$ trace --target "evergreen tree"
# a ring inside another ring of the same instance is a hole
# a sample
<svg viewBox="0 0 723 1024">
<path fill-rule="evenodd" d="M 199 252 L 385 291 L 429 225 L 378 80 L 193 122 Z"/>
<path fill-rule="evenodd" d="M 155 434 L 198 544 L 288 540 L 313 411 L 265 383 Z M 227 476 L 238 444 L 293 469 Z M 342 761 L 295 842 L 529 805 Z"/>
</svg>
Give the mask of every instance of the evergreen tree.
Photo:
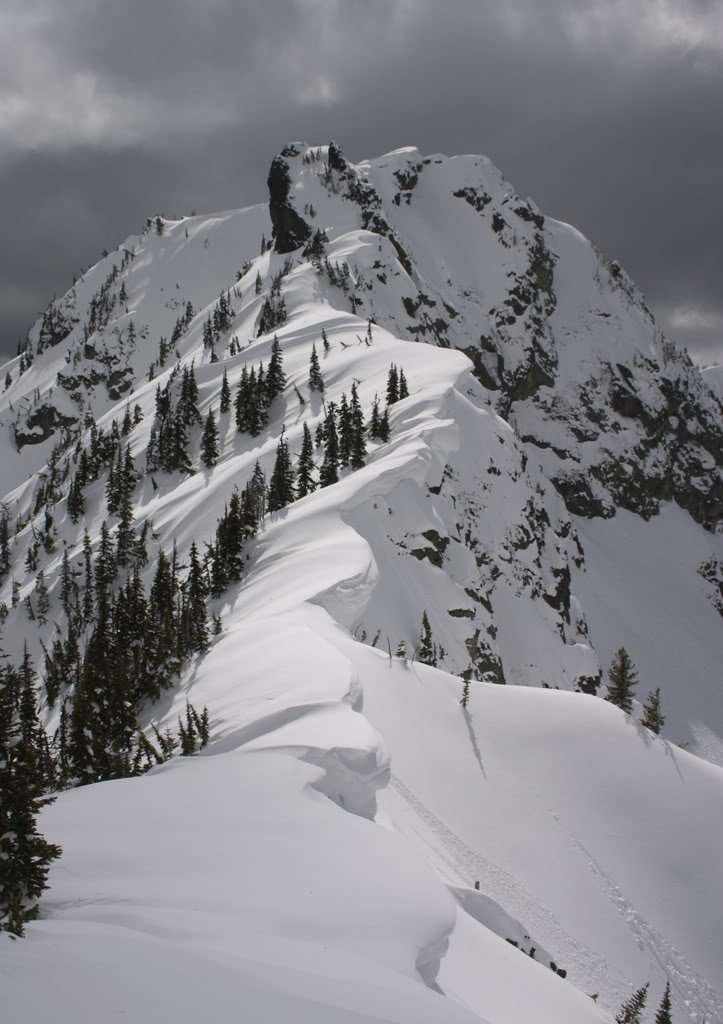
<svg viewBox="0 0 723 1024">
<path fill-rule="evenodd" d="M 389 411 L 387 406 L 386 406 L 379 422 L 378 433 L 378 437 L 381 442 L 385 443 L 389 441 L 390 437 Z"/>
<path fill-rule="evenodd" d="M 344 392 L 342 394 L 339 406 L 338 423 L 339 453 L 339 461 L 342 466 L 348 466 L 350 462 L 353 439 L 353 423 L 351 410 Z"/>
<path fill-rule="evenodd" d="M 645 1005 L 648 991 L 649 983 L 647 983 L 639 989 L 627 1000 L 623 1004 L 615 1019 L 616 1024 L 641 1024 L 641 1015 Z"/>
<path fill-rule="evenodd" d="M 402 368 L 399 369 L 399 377 L 398 390 L 399 400 L 409 397 L 409 391 L 408 386 L 404 372 Z"/>
<path fill-rule="evenodd" d="M 36 587 L 37 597 L 37 617 L 41 625 L 46 625 L 48 613 L 50 606 L 50 599 L 45 578 L 44 570 L 40 570 L 37 579 Z"/>
<path fill-rule="evenodd" d="M 670 982 L 667 980 L 665 991 L 655 1017 L 655 1024 L 672 1024 L 672 1010 L 670 990 Z"/>
<path fill-rule="evenodd" d="M 156 216 L 155 221 L 155 228 L 157 236 L 162 236 L 164 233 L 164 225 L 163 221 L 160 216 Z"/>
<path fill-rule="evenodd" d="M 216 465 L 219 455 L 219 434 L 212 408 L 209 410 L 204 427 L 201 442 L 201 459 L 205 467 L 210 468 Z"/>
<path fill-rule="evenodd" d="M 23 936 L 25 923 L 37 916 L 37 902 L 45 889 L 50 865 L 61 853 L 59 846 L 47 842 L 37 829 L 37 816 L 41 808 L 51 801 L 45 797 L 46 780 L 39 764 L 37 736 L 30 740 L 23 738 L 20 719 L 14 696 L 11 669 L 3 668 L 0 672 L 0 826 L 0 928 L 17 936 Z"/>
<path fill-rule="evenodd" d="M 372 440 L 376 440 L 379 439 L 380 418 L 379 401 L 378 395 L 375 395 L 370 418 L 369 427 L 369 434 Z"/>
<path fill-rule="evenodd" d="M 226 371 L 224 368 L 220 398 L 220 413 L 223 414 L 227 413 L 230 409 L 231 403 L 231 394 Z"/>
<path fill-rule="evenodd" d="M 9 519 L 7 510 L 3 508 L 0 517 L 0 579 L 8 573 L 10 569 L 10 552 Z"/>
<path fill-rule="evenodd" d="M 181 630 L 186 652 L 203 652 L 208 646 L 208 631 L 206 601 L 208 590 L 195 542 L 192 542 L 189 555 L 189 572 L 184 587 L 184 599 L 181 620 Z"/>
<path fill-rule="evenodd" d="M 643 707 L 643 716 L 641 720 L 641 724 L 655 733 L 659 734 L 665 722 L 665 717 L 662 713 L 661 704 L 660 688 L 656 688 L 649 693 L 646 701 Z"/>
<path fill-rule="evenodd" d="M 305 421 L 303 428 L 303 436 L 297 469 L 296 492 L 297 498 L 302 498 L 316 489 L 316 483 L 313 478 L 314 463 L 313 458 L 314 447 L 311 433 Z"/>
<path fill-rule="evenodd" d="M 286 376 L 283 369 L 283 356 L 280 344 L 277 336 L 275 334 L 271 350 L 271 355 L 265 382 L 267 401 L 269 405 L 277 397 L 281 395 L 286 385 Z"/>
<path fill-rule="evenodd" d="M 247 410 L 249 402 L 250 390 L 249 374 L 246 366 L 244 366 L 238 383 L 234 401 L 236 426 L 238 431 L 243 433 L 247 428 Z"/>
<path fill-rule="evenodd" d="M 187 451 L 188 440 L 186 430 L 186 422 L 180 405 L 176 410 L 172 421 L 166 459 L 163 468 L 170 472 L 177 469 L 188 471 L 191 467 L 190 461 Z"/>
<path fill-rule="evenodd" d="M 336 424 L 335 408 L 334 403 L 330 403 L 324 425 L 325 452 L 319 478 L 321 487 L 325 487 L 337 482 L 339 478 L 338 474 L 339 464 L 339 442 Z"/>
<path fill-rule="evenodd" d="M 289 452 L 288 443 L 283 430 L 278 446 L 274 468 L 269 482 L 268 495 L 268 508 L 269 512 L 277 511 L 294 501 L 294 476 Z"/>
<path fill-rule="evenodd" d="M 427 614 L 425 609 L 423 613 L 418 660 L 422 663 L 436 667 L 437 663 L 437 655 L 436 646 L 433 641 L 432 631 Z"/>
<path fill-rule="evenodd" d="M 321 333 L 322 337 L 322 341 L 325 353 L 329 352 L 331 346 L 324 328 L 323 327 Z"/>
<path fill-rule="evenodd" d="M 60 590 L 61 604 L 65 613 L 66 617 L 70 618 L 71 608 L 71 600 L 74 593 L 75 583 L 70 564 L 67 547 L 63 554 L 60 582 Z"/>
<path fill-rule="evenodd" d="M 607 700 L 620 708 L 628 714 L 632 713 L 633 705 L 634 687 L 637 682 L 637 675 L 632 662 L 626 650 L 621 647 L 616 653 L 608 673 L 609 683 L 608 687 Z"/>
<path fill-rule="evenodd" d="M 73 523 L 77 523 L 80 517 L 84 512 L 84 495 L 79 475 L 77 473 L 71 480 L 69 488 L 67 503 L 68 513 Z"/>
<path fill-rule="evenodd" d="M 355 470 L 361 468 L 365 465 L 367 451 L 366 444 L 364 416 L 360 404 L 356 382 L 352 382 L 350 407 L 352 426 L 352 432 L 350 458 L 351 467 Z"/>
<path fill-rule="evenodd" d="M 399 383 L 398 372 L 396 366 L 392 364 L 388 373 L 386 398 L 388 406 L 394 403 L 399 400 Z"/>
<path fill-rule="evenodd" d="M 255 294 L 258 295 L 262 292 L 262 280 L 259 272 L 257 272 L 255 283 Z"/>
<path fill-rule="evenodd" d="M 311 391 L 316 391 L 320 393 L 324 393 L 324 382 L 321 374 L 320 365 L 315 343 L 313 343 L 310 360 L 309 377 L 309 387 Z"/>
<path fill-rule="evenodd" d="M 195 423 L 201 425 L 202 419 L 198 407 L 199 392 L 193 362 L 190 367 L 184 367 L 183 371 L 180 396 L 177 407 L 185 425 L 189 426 Z"/>
<path fill-rule="evenodd" d="M 462 675 L 463 681 L 463 686 L 462 697 L 460 701 L 461 706 L 466 709 L 468 705 L 470 697 L 470 686 L 471 670 L 465 670 Z"/>
</svg>

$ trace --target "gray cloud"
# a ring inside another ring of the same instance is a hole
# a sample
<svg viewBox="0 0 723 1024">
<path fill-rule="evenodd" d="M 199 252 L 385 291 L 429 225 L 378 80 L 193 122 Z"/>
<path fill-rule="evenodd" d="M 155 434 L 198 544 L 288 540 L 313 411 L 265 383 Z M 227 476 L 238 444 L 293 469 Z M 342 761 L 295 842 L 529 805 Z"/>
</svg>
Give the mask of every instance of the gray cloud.
<svg viewBox="0 0 723 1024">
<path fill-rule="evenodd" d="M 718 128 L 723 90 L 723 14 L 716 0 L 509 0 L 504 5 L 482 0 L 245 0 L 185 0 L 67 1 L 10 0 L 0 16 L 0 219 L 5 233 L 0 272 L 0 347 L 10 348 L 50 297 L 67 289 L 75 271 L 140 227 L 147 214 L 160 209 L 169 214 L 222 208 L 263 200 L 268 161 L 288 138 L 337 139 L 353 160 L 411 143 L 428 152 L 487 152 L 523 194 L 532 194 L 545 211 L 575 224 L 627 267 L 674 336 L 701 352 L 723 342 L 718 225 L 723 224 L 723 138 Z"/>
</svg>

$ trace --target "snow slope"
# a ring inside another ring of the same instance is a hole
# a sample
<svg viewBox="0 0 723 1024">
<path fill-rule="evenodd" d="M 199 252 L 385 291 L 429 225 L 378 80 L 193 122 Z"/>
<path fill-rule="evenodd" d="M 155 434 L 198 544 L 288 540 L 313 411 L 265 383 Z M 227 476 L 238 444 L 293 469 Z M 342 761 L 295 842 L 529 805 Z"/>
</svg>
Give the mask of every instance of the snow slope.
<svg viewBox="0 0 723 1024">
<path fill-rule="evenodd" d="M 89 416 L 105 428 L 137 404 L 144 415 L 129 437 L 139 467 L 149 438 L 156 391 L 176 366 L 195 365 L 202 414 L 216 406 L 224 370 L 233 390 L 244 368 L 269 357 L 272 335 L 257 336 L 259 309 L 279 271 L 289 320 L 278 330 L 289 385 L 259 438 L 237 434 L 231 414 L 221 419 L 222 457 L 213 470 L 201 469 L 194 435 L 195 474 L 146 477 L 135 492 L 135 524 L 152 523 L 152 552 L 208 541 L 235 485 L 244 486 L 257 459 L 269 473 L 282 429 L 297 454 L 304 420 L 313 430 L 325 411 L 307 384 L 312 342 L 321 351 L 327 403 L 357 382 L 366 414 L 392 363 L 404 366 L 412 395 L 391 408 L 391 441 L 371 447 L 366 467 L 268 517 L 252 546 L 243 582 L 214 603 L 224 630 L 144 718 L 173 727 L 187 699 L 210 710 L 211 741 L 201 757 L 174 761 L 144 776 L 66 792 L 43 814 L 42 829 L 64 847 L 38 920 L 22 943 L 0 937 L 0 978 L 13 1021 L 144 1018 L 188 1022 L 209 1011 L 218 1019 L 363 1021 L 602 1022 L 646 979 L 656 1002 L 670 977 L 677 1018 L 723 1024 L 723 703 L 716 677 L 721 631 L 714 584 L 697 569 L 722 555 L 719 538 L 696 523 L 714 514 L 720 466 L 714 458 L 720 405 L 685 362 L 669 354 L 631 284 L 606 290 L 595 251 L 572 229 L 546 221 L 543 230 L 555 257 L 555 303 L 545 285 L 520 299 L 528 273 L 544 277 L 535 206 L 521 206 L 497 171 L 481 158 L 422 158 L 408 149 L 353 168 L 332 149 L 285 149 L 290 191 L 266 206 L 179 221 L 130 239 L 88 273 L 60 303 L 76 324 L 64 338 L 38 352 L 42 323 L 32 329 L 33 363 L 18 378 L 19 358 L 7 365 L 13 380 L 0 399 L 2 489 L 10 514 L 30 517 L 13 540 L 13 576 L 20 584 L 20 604 L 11 609 L 11 578 L 0 589 L 8 608 L 2 645 L 16 661 L 26 640 L 38 664 L 53 633 L 63 549 L 79 565 L 85 528 L 96 546 L 106 513 L 103 480 L 88 487 L 85 516 L 73 526 L 62 495 L 52 508 L 55 550 L 41 555 L 53 607 L 47 627 L 29 623 L 22 603 L 38 584 L 23 562 L 45 512 L 35 509 L 50 448 Z M 592 694 L 614 649 L 630 649 L 646 688 L 661 685 L 668 722 L 660 740 Z M 282 208 L 326 230 L 329 262 L 350 265 L 350 292 L 335 285 L 295 248 L 285 269 Z M 673 425 L 646 448 L 652 408 L 667 417 L 673 378 L 695 410 L 698 448 Z M 203 323 L 223 289 L 233 296 L 234 323 L 212 361 L 202 342 Z M 603 350 L 642 404 L 584 390 L 600 371 Z M 443 654 L 439 671 L 411 660 L 425 610 Z M 111 276 L 109 322 L 85 337 L 91 302 Z M 189 300 L 195 313 L 162 366 L 157 350 Z M 643 444 L 628 467 L 635 486 L 608 479 L 603 466 Z M 590 492 L 560 486 L 560 464 L 589 479 Z M 512 286 L 524 310 L 512 324 L 499 320 Z M 615 328 L 594 326 L 590 306 L 602 300 Z M 462 671 L 472 676 L 470 706 L 461 709 Z M 681 480 L 697 458 L 698 477 L 686 498 Z M 607 429 L 581 440 L 598 417 L 604 403 Z M 277 251 L 257 252 L 274 221 Z M 477 344 L 493 320 L 493 349 Z M 655 489 L 666 474 L 677 481 L 667 493 Z M 410 660 L 391 656 L 403 639 Z M 362 341 L 373 312 L 372 344 Z"/>
</svg>

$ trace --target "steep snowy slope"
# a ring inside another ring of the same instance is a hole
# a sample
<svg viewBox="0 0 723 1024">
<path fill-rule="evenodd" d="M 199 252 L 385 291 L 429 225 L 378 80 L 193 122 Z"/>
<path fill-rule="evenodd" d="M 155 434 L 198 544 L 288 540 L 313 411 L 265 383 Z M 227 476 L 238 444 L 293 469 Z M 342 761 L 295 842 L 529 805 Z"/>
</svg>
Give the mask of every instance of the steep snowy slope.
<svg viewBox="0 0 723 1024">
<path fill-rule="evenodd" d="M 720 537 L 701 528 L 719 515 L 721 406 L 688 362 L 662 339 L 624 272 L 602 263 L 584 238 L 519 201 L 483 158 L 423 158 L 408 149 L 353 168 L 336 149 L 293 145 L 271 165 L 269 206 L 155 224 L 97 265 L 35 325 L 0 400 L 2 489 L 11 531 L 9 569 L 0 582 L 4 649 L 17 664 L 26 649 L 46 676 L 70 618 L 62 600 L 64 563 L 82 580 L 88 553 L 118 542 L 121 524 L 108 508 L 108 465 L 85 486 L 83 514 L 69 516 L 69 489 L 98 430 L 128 447 L 142 476 L 132 493 L 133 530 L 145 539 L 148 562 L 136 568 L 148 591 L 161 549 L 187 568 L 193 542 L 204 552 L 237 487 L 242 491 L 259 463 L 269 479 L 282 436 L 297 463 L 306 424 L 313 434 L 354 385 L 367 421 L 393 364 L 404 369 L 411 395 L 389 406 L 390 440 L 368 439 L 366 466 L 264 518 L 244 550 L 243 580 L 208 602 L 222 629 L 207 652 L 187 659 L 173 686 L 137 710 L 141 728 L 174 729 L 188 701 L 208 709 L 211 736 L 201 758 L 171 761 L 144 776 L 70 790 L 42 815 L 44 831 L 65 846 L 38 920 L 23 943 L 3 942 L 0 972 L 16 1020 L 36 1020 L 50 1009 L 58 1020 L 146 1015 L 158 1020 L 237 1019 L 239 1005 L 257 1020 L 597 1021 L 647 979 L 656 1000 L 669 976 L 679 1018 L 723 1024 L 722 770 L 671 746 L 670 739 L 723 765 L 723 704 L 718 683 Z M 200 424 L 187 432 L 192 472 L 164 471 L 153 461 L 158 388 L 177 392 L 193 367 L 201 421 L 213 408 L 221 431 L 218 465 L 200 463 Z M 641 694 L 660 684 L 668 721 L 660 740 L 594 695 L 614 649 L 624 642 L 641 668 Z M 224 376 L 234 395 L 246 372 L 269 359 L 278 336 L 287 382 L 257 435 L 237 431 L 233 411 L 218 413 Z M 69 672 L 54 702 L 43 697 L 44 722 L 59 732 L 80 691 Z M 439 670 L 418 663 L 424 613 L 430 622 Z M 312 345 L 320 357 L 324 396 L 308 387 Z M 220 330 L 209 329 L 221 295 L 231 308 Z M 315 447 L 316 477 L 328 451 L 328 436 Z M 461 708 L 462 674 L 471 682 L 470 705 Z M 50 606 L 42 615 L 41 571 Z"/>
</svg>

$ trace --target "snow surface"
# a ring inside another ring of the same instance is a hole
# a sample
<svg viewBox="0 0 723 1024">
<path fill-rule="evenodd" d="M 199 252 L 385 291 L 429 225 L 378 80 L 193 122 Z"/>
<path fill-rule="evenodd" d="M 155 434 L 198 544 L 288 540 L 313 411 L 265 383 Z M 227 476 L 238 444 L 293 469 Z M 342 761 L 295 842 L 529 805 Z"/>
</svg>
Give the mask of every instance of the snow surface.
<svg viewBox="0 0 723 1024">
<path fill-rule="evenodd" d="M 250 549 L 245 579 L 216 603 L 224 631 L 144 719 L 173 727 L 187 700 L 210 710 L 211 741 L 201 757 L 175 760 L 145 776 L 63 793 L 42 815 L 42 830 L 64 847 L 38 920 L 21 943 L 0 936 L 0 994 L 12 1022 L 120 1020 L 306 1022 L 398 1021 L 581 1024 L 609 1020 L 624 997 L 649 979 L 653 1005 L 670 978 L 676 1019 L 723 1024 L 723 708 L 719 695 L 720 620 L 697 569 L 722 543 L 674 506 L 648 522 L 622 511 L 612 520 L 573 520 L 547 479 L 548 453 L 523 444 L 525 408 L 517 410 L 516 431 L 495 413 L 466 356 L 454 349 L 413 343 L 392 301 L 417 294 L 389 239 L 360 227 L 357 208 L 302 169 L 296 177 L 296 204 L 313 203 L 333 261 L 349 260 L 355 277 L 366 278 L 379 260 L 387 282 L 375 282 L 358 316 L 298 252 L 282 285 L 290 320 L 278 331 L 290 384 L 265 433 L 255 439 L 236 434 L 232 417 L 221 421 L 223 456 L 215 469 L 143 480 L 136 493 L 135 523 L 152 522 L 154 550 L 208 541 L 235 484 L 244 485 L 257 458 L 269 471 L 282 428 L 296 453 L 305 419 L 313 429 L 324 413 L 321 400 L 307 391 L 311 343 L 319 347 L 328 402 L 357 381 L 365 411 L 384 389 L 390 362 L 404 367 L 413 394 L 392 408 L 390 443 L 371 450 L 367 467 L 271 516 Z M 245 366 L 268 358 L 272 337 L 256 338 L 258 272 L 266 290 L 284 257 L 258 252 L 261 233 L 271 235 L 267 209 L 257 207 L 172 223 L 123 244 L 136 255 L 115 283 L 128 289 L 128 312 L 118 308 L 99 341 L 122 353 L 135 385 L 119 402 L 95 385 L 71 402 L 106 426 L 138 402 L 145 416 L 129 437 L 137 465 L 142 466 L 157 385 L 166 381 L 176 357 L 149 382 L 147 368 L 188 298 L 197 315 L 178 345 L 180 364 L 195 364 L 203 412 L 216 405 L 224 369 L 233 388 Z M 453 277 L 466 315 L 455 340 L 462 348 L 474 306 L 494 297 L 521 256 L 510 240 L 509 258 L 480 243 L 476 214 L 460 201 L 450 222 L 434 195 L 465 184 L 487 189 L 502 203 L 510 187 L 483 157 L 430 158 L 411 205 L 393 200 L 395 170 L 406 172 L 419 156 L 407 147 L 367 164 L 393 221 L 413 248 L 419 277 L 440 288 Z M 660 739 L 599 698 L 572 692 L 579 679 L 596 675 L 622 643 L 630 649 L 645 687 L 661 686 L 668 723 Z M 84 359 L 79 327 L 0 396 L 0 419 L 7 429 L 58 392 L 57 373 Z M 573 229 L 547 221 L 567 274 L 554 315 L 567 324 L 600 297 L 594 249 Z M 13 513 L 31 510 L 52 441 L 2 450 L 2 490 Z M 42 561 L 55 607 L 63 546 L 78 559 L 85 527 L 95 544 L 106 513 L 102 481 L 88 488 L 86 514 L 76 528 L 56 505 L 57 549 Z M 202 346 L 202 324 L 222 289 L 234 288 L 234 327 L 212 364 Z M 621 319 L 614 344 L 647 352 L 660 341 L 639 307 L 624 321 L 627 298 L 616 292 L 609 313 Z M 27 639 L 37 663 L 53 628 L 30 630 L 21 603 L 4 624 L 3 645 L 15 659 Z M 440 671 L 411 661 L 425 609 L 445 654 Z M 502 666 L 508 686 L 473 680 L 469 707 L 460 708 L 461 672 L 480 663 Z M 120 255 L 115 252 L 84 276 L 71 299 L 79 315 Z M 22 598 L 33 592 L 34 578 L 21 569 L 32 532 L 27 526 L 14 542 Z M 552 600 L 566 570 L 573 582 L 569 617 Z M 573 340 L 565 371 L 574 377 L 592 356 Z M 523 327 L 509 330 L 510 358 L 522 357 Z M 371 347 L 361 342 L 371 312 L 378 316 Z M 131 315 L 139 335 L 135 347 L 123 348 Z M 389 656 L 405 639 L 411 660 Z M 564 309 L 574 292 L 584 296 L 576 310 Z M 320 351 L 322 325 L 332 350 Z M 0 594 L 10 605 L 10 580 Z"/>
</svg>

